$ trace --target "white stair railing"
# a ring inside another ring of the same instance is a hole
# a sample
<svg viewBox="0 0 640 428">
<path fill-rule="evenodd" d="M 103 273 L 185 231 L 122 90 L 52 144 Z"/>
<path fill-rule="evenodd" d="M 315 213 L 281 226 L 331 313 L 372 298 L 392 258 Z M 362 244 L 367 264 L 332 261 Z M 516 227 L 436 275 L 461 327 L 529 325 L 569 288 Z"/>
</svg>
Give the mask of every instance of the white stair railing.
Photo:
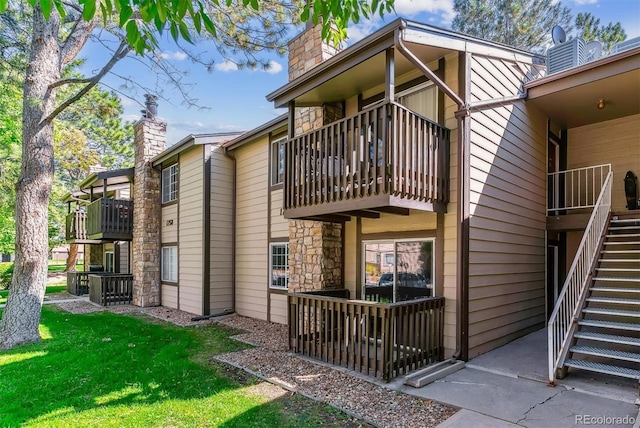
<svg viewBox="0 0 640 428">
<path fill-rule="evenodd" d="M 549 192 L 547 206 L 547 212 L 562 210 L 581 209 L 594 207 L 608 173 L 611 172 L 611 164 L 599 165 L 556 172 L 548 174 L 548 186 Z"/>
<path fill-rule="evenodd" d="M 553 384 L 556 378 L 556 372 L 563 367 L 573 335 L 575 331 L 587 290 L 590 283 L 591 268 L 607 226 L 611 205 L 612 172 L 609 172 L 606 176 L 592 213 L 565 282 L 548 323 L 548 352 L 549 382 Z"/>
</svg>

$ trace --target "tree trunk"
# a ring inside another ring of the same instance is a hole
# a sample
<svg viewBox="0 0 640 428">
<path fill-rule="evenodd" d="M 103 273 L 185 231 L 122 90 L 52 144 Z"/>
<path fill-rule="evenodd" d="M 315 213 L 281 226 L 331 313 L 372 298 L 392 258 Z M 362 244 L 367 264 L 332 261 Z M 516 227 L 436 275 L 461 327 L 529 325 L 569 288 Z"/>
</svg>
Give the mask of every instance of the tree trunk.
<svg viewBox="0 0 640 428">
<path fill-rule="evenodd" d="M 22 164 L 20 177 L 16 185 L 16 254 L 14 270 L 8 301 L 0 325 L 0 348 L 10 348 L 19 344 L 40 341 L 38 329 L 46 284 L 48 264 L 48 207 L 54 171 L 53 156 L 53 124 L 43 120 L 54 110 L 56 90 L 50 90 L 49 85 L 59 79 L 61 63 L 58 37 L 60 18 L 54 9 L 49 19 L 45 21 L 37 1 L 33 16 L 32 38 L 23 91 L 23 107 Z"/>
<path fill-rule="evenodd" d="M 69 247 L 69 251 L 67 260 L 66 265 L 66 272 L 74 272 L 76 271 L 76 267 L 78 256 L 78 244 L 70 244 Z"/>
</svg>

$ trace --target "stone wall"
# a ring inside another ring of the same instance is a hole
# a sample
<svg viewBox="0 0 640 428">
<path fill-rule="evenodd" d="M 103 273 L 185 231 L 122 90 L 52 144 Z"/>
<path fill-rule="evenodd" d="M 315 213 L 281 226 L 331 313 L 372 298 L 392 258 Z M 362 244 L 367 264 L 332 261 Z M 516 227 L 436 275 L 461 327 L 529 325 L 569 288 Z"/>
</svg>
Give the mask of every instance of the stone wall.
<svg viewBox="0 0 640 428">
<path fill-rule="evenodd" d="M 315 221 L 294 220 L 289 222 L 289 292 L 342 288 L 342 224 L 327 223 Z M 338 49 L 322 42 L 320 25 L 308 29 L 289 43 L 289 79 L 293 80 L 337 53 Z M 343 113 L 342 104 L 329 104 L 317 107 L 296 108 L 295 113 L 295 123 L 294 134 L 298 135 L 321 127 L 342 117 Z"/>
<path fill-rule="evenodd" d="M 134 279 L 133 304 L 143 307 L 160 305 L 160 270 L 161 266 L 160 227 L 160 220 L 161 210 L 160 201 L 161 181 L 160 172 L 152 168 L 151 159 L 166 149 L 166 124 L 150 118 L 143 118 L 134 125 L 135 163 L 135 176 L 133 198 L 134 202 L 133 249 L 133 275 Z"/>
<path fill-rule="evenodd" d="M 104 248 L 103 244 L 85 244 L 85 270 L 89 270 L 90 265 L 100 265 L 104 267 Z"/>
</svg>

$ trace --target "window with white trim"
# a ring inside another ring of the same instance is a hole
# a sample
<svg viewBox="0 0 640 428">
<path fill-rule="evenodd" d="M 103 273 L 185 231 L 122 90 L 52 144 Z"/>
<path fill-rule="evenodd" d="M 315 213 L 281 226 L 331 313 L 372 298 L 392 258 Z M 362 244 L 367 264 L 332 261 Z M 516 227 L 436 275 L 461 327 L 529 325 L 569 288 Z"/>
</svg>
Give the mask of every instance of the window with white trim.
<svg viewBox="0 0 640 428">
<path fill-rule="evenodd" d="M 178 164 L 176 163 L 162 170 L 162 202 L 163 204 L 171 202 L 177 200 L 178 190 Z"/>
<path fill-rule="evenodd" d="M 285 145 L 287 138 L 286 137 L 276 140 L 271 143 L 271 185 L 276 185 L 282 183 L 284 179 L 285 161 Z"/>
<path fill-rule="evenodd" d="M 269 267 L 270 275 L 270 288 L 287 289 L 288 287 L 288 276 L 289 272 L 288 259 L 288 251 L 289 243 L 270 243 L 269 257 L 270 263 Z"/>
<path fill-rule="evenodd" d="M 114 252 L 112 251 L 105 251 L 104 255 L 105 261 L 105 272 L 109 272 L 113 273 L 115 270 L 115 261 Z"/>
<path fill-rule="evenodd" d="M 161 280 L 167 282 L 178 282 L 178 253 L 177 246 L 163 246 L 161 254 Z"/>
</svg>

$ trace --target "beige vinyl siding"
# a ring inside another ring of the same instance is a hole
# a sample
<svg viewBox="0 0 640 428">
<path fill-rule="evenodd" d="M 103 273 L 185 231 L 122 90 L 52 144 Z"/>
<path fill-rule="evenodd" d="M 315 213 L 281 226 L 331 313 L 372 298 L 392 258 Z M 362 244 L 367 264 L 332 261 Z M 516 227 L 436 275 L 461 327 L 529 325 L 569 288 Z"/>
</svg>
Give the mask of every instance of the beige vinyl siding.
<svg viewBox="0 0 640 428">
<path fill-rule="evenodd" d="M 174 309 L 178 309 L 178 287 L 173 285 L 162 284 L 161 294 L 162 298 L 162 306 Z"/>
<path fill-rule="evenodd" d="M 270 299 L 270 311 L 271 309 L 270 320 L 273 322 L 283 324 L 287 324 L 288 299 L 286 294 L 280 294 L 272 293 Z"/>
<path fill-rule="evenodd" d="M 459 143 L 458 138 L 458 121 L 453 114 L 459 109 L 455 102 L 448 97 L 444 97 L 444 105 L 445 128 L 450 129 L 450 199 L 444 219 L 444 240 L 443 295 L 445 299 L 444 336 L 445 357 L 452 355 L 456 347 L 457 323 L 456 325 L 458 269 L 457 265 L 458 249 L 458 164 Z M 452 88 L 459 88 L 458 69 L 458 54 L 456 53 L 445 57 L 445 83 Z"/>
<path fill-rule="evenodd" d="M 289 234 L 289 221 L 285 219 L 282 213 L 283 209 L 283 189 L 270 191 L 271 203 L 271 211 L 270 228 L 271 226 L 270 234 L 271 238 L 288 238 Z"/>
<path fill-rule="evenodd" d="M 268 221 L 268 162 L 269 144 L 267 136 L 254 142 L 243 146 L 234 151 L 236 159 L 236 312 L 241 315 L 267 320 L 268 255 L 268 233 L 267 229 Z"/>
<path fill-rule="evenodd" d="M 536 110 L 519 101 L 473 112 L 471 118 L 470 177 L 469 331 L 469 354 L 471 358 L 543 326 L 545 319 L 545 285 L 546 119 Z M 522 73 L 514 62 L 473 55 L 471 61 L 471 101 L 484 101 L 518 94 L 522 81 Z"/>
<path fill-rule="evenodd" d="M 162 218 L 161 229 L 161 243 L 176 243 L 178 240 L 178 204 L 173 204 L 171 205 L 163 206 L 161 214 Z M 167 222 L 172 222 L 172 224 L 168 225 Z"/>
<path fill-rule="evenodd" d="M 179 185 L 178 202 L 179 206 L 178 233 L 178 268 L 180 309 L 195 314 L 202 315 L 203 305 L 203 207 L 204 200 L 203 189 L 204 168 L 203 159 L 203 146 L 197 146 L 180 154 L 179 167 Z"/>
<path fill-rule="evenodd" d="M 626 211 L 626 200 L 624 190 L 624 178 L 627 171 L 631 170 L 636 176 L 640 176 L 640 115 L 633 115 L 617 119 L 569 129 L 567 147 L 568 169 L 578 168 L 610 163 L 613 171 L 612 204 L 612 211 Z"/>
<path fill-rule="evenodd" d="M 411 210 L 410 215 L 406 216 L 382 213 L 379 219 L 362 218 L 362 235 L 376 233 L 399 232 L 405 232 L 423 230 L 435 230 L 437 226 L 437 215 L 432 212 L 427 212 L 416 210 Z"/>
<path fill-rule="evenodd" d="M 217 313 L 233 307 L 233 183 L 233 161 L 225 156 L 221 147 L 211 146 L 211 190 L 210 223 L 210 245 L 211 249 L 210 266 L 210 313 Z"/>
</svg>

